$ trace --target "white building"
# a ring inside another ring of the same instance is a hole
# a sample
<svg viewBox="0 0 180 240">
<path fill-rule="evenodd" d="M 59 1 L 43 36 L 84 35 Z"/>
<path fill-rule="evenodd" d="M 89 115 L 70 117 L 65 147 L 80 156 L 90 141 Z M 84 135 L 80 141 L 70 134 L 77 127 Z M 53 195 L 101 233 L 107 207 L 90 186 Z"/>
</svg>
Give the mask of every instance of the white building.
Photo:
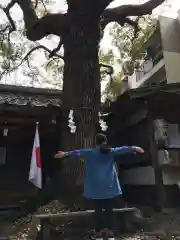
<svg viewBox="0 0 180 240">
<path fill-rule="evenodd" d="M 139 59 L 140 67 L 134 71 L 134 74 L 128 77 L 128 84 L 130 89 L 133 89 L 141 87 L 151 88 L 156 87 L 162 85 L 180 82 L 180 13 L 178 19 L 174 19 L 162 16 L 159 17 L 158 26 L 156 31 L 150 38 L 142 47 L 142 59 Z"/>
<path fill-rule="evenodd" d="M 147 155 L 151 152 L 150 156 L 146 158 L 144 165 L 139 164 L 127 168 L 121 169 L 120 175 L 123 185 L 124 191 L 124 195 L 128 200 L 138 204 L 140 203 L 148 205 L 154 204 L 159 198 L 162 203 L 163 207 L 179 207 L 180 191 L 180 120 L 179 108 L 180 80 L 180 14 L 178 19 L 173 19 L 161 16 L 159 19 L 157 30 L 142 47 L 142 57 L 139 61 L 139 68 L 135 70 L 133 75 L 124 80 L 125 85 L 131 89 L 128 93 L 131 97 L 129 101 L 121 96 L 114 105 L 112 128 L 114 128 L 114 139 L 117 135 L 117 145 L 121 143 L 120 140 L 125 139 L 125 143 L 129 145 L 139 145 L 145 148 Z M 160 121 L 161 124 L 165 119 L 164 129 L 166 125 L 165 137 L 167 137 L 166 142 L 167 150 L 160 148 L 155 140 L 157 134 L 161 129 L 156 123 Z M 154 102 L 148 101 L 148 94 L 155 93 L 160 96 L 160 92 L 166 94 L 166 97 L 155 98 Z M 154 135 L 152 139 L 149 130 L 149 122 L 153 122 Z M 152 113 L 154 109 L 158 109 L 154 115 Z M 153 148 L 150 142 L 153 138 Z M 122 124 L 124 116 L 124 122 L 125 126 Z M 123 128 L 122 133 L 119 129 Z M 161 99 L 159 103 L 157 99 Z"/>
</svg>

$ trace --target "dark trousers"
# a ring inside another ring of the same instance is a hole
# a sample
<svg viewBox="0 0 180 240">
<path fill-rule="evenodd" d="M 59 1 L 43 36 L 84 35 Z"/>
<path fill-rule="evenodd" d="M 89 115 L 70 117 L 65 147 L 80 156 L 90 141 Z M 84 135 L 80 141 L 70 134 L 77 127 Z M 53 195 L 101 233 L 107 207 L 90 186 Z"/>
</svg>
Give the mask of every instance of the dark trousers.
<svg viewBox="0 0 180 240">
<path fill-rule="evenodd" d="M 95 211 L 94 216 L 94 226 L 96 231 L 99 231 L 106 228 L 110 230 L 114 229 L 113 228 L 114 219 L 113 208 L 117 207 L 116 206 L 116 198 L 112 198 L 108 199 L 98 199 L 92 200 L 92 207 Z"/>
</svg>

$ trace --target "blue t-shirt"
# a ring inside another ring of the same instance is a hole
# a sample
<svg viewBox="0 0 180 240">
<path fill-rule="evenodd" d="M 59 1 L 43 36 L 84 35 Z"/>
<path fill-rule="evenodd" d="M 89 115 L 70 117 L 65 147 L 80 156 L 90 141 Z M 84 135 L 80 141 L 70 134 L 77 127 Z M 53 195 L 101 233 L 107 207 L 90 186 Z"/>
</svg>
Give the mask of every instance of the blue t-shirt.
<svg viewBox="0 0 180 240">
<path fill-rule="evenodd" d="M 99 148 L 75 150 L 69 153 L 72 157 L 75 156 L 83 157 L 87 158 L 87 165 L 85 173 L 84 186 L 84 191 L 83 195 L 85 198 L 92 199 L 106 199 L 115 197 L 122 194 L 121 188 L 118 177 L 114 162 L 114 157 L 118 155 L 123 155 L 127 153 L 132 153 L 136 151 L 133 147 L 129 147 L 123 146 L 125 147 L 112 148 L 111 151 L 106 154 L 101 153 Z"/>
</svg>

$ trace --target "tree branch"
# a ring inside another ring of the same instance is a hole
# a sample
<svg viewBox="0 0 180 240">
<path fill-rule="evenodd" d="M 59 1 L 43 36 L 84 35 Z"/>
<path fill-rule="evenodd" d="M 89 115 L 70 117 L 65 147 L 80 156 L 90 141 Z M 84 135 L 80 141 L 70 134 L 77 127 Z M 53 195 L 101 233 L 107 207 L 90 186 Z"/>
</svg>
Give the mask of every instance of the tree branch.
<svg viewBox="0 0 180 240">
<path fill-rule="evenodd" d="M 108 8 L 108 5 L 112 2 L 114 1 L 112 0 L 97 0 L 98 5 L 100 9 L 101 13 L 102 14 L 106 8 L 107 6 Z"/>
<path fill-rule="evenodd" d="M 38 6 L 38 2 L 40 1 L 36 0 L 35 1 L 35 10 Z"/>
<path fill-rule="evenodd" d="M 114 8 L 110 8 L 105 10 L 102 16 L 102 25 L 105 26 L 110 22 L 114 22 L 113 21 L 120 23 L 122 25 L 127 22 L 127 17 L 130 16 L 139 16 L 151 14 L 153 10 L 164 2 L 166 1 L 164 0 L 150 0 L 142 4 L 134 5 L 124 5 Z"/>
<path fill-rule="evenodd" d="M 31 0 L 16 0 L 16 1 L 20 7 L 23 13 L 24 17 L 25 27 L 27 30 L 32 28 L 38 21 L 38 17 L 37 16 L 32 3 Z"/>
<path fill-rule="evenodd" d="M 52 14 L 48 15 L 48 14 L 42 18 L 34 25 L 32 29 L 30 29 L 29 33 L 27 36 L 30 40 L 34 41 L 39 40 L 46 36 L 50 34 L 53 34 L 58 36 L 62 36 L 64 33 L 64 32 L 68 26 L 68 19 L 66 15 L 67 14 Z M 56 24 L 57 23 L 59 24 Z"/>
<path fill-rule="evenodd" d="M 37 16 L 33 5 L 31 1 L 32 0 L 16 0 L 23 12 L 27 38 L 30 40 L 35 41 L 39 40 L 46 36 L 50 34 L 54 34 L 58 36 L 61 36 L 64 30 L 64 29 L 67 25 L 67 19 L 66 14 L 48 14 L 40 19 L 39 20 Z M 54 23 L 59 23 L 57 24 Z"/>
<path fill-rule="evenodd" d="M 27 59 L 33 52 L 37 50 L 42 49 L 46 51 L 50 54 L 54 51 L 53 49 L 53 51 L 46 47 L 47 46 L 41 45 L 37 45 L 39 46 L 36 46 L 29 51 L 25 56 L 22 61 L 27 60 Z M 101 63 L 99 64 L 101 68 L 107 68 L 110 75 L 111 74 L 114 72 L 113 67 L 107 64 Z M 64 59 L 64 57 L 63 56 L 56 53 L 53 55 L 55 56 L 62 59 L 63 61 Z"/>
<path fill-rule="evenodd" d="M 43 0 L 40 0 L 40 2 L 43 6 L 46 14 L 48 11 L 45 4 Z M 39 0 L 35 0 L 35 4 L 34 8 L 37 9 L 39 2 Z"/>
<path fill-rule="evenodd" d="M 0 4 L 0 9 L 2 9 L 6 15 L 10 23 L 11 27 L 9 29 L 9 33 L 10 33 L 16 30 L 16 27 L 14 22 L 10 14 L 10 10 L 14 5 L 16 2 L 16 0 L 12 0 L 4 9 Z"/>
<path fill-rule="evenodd" d="M 5 13 L 11 25 L 11 29 L 10 31 L 12 32 L 16 30 L 16 27 L 14 22 L 9 12 L 10 10 L 14 5 L 16 3 L 19 5 L 22 11 L 23 12 L 25 25 L 27 38 L 30 40 L 35 41 L 39 40 L 46 36 L 50 34 L 54 34 L 58 36 L 61 36 L 69 24 L 68 23 L 66 14 L 48 14 L 40 19 L 38 18 L 36 14 L 35 9 L 37 2 L 35 2 L 35 8 L 31 0 L 12 0 L 4 9 L 0 4 L 0 9 L 2 9 Z M 54 24 L 57 23 L 59 24 Z"/>
<path fill-rule="evenodd" d="M 50 54 L 52 53 L 52 50 L 51 50 L 46 47 L 42 45 L 37 45 L 39 46 L 36 46 L 29 51 L 25 56 L 22 61 L 23 63 L 23 61 L 28 59 L 28 58 L 33 52 L 37 50 L 42 49 L 46 51 Z M 64 60 L 64 57 L 56 53 L 53 55 Z"/>
<path fill-rule="evenodd" d="M 101 71 L 107 74 L 111 75 L 115 72 L 114 71 L 113 67 L 107 64 L 101 63 L 99 64 L 100 68 L 104 68 L 107 70 Z"/>
<path fill-rule="evenodd" d="M 33 52 L 37 50 L 42 49 L 46 51 L 47 51 L 50 55 L 52 51 L 46 47 L 42 45 L 37 45 L 39 46 L 36 46 L 29 51 L 23 58 L 20 62 L 20 63 L 15 66 L 11 69 L 11 71 L 15 71 L 17 69 L 22 65 L 24 61 L 28 61 L 27 62 L 30 69 L 29 57 Z M 54 54 L 54 56 L 55 56 L 62 59 L 63 61 L 64 59 L 64 57 L 58 54 Z M 5 74 L 5 71 L 4 72 Z"/>
<path fill-rule="evenodd" d="M 49 55 L 49 58 L 52 58 L 60 49 L 63 43 L 61 38 L 58 45 L 54 50 L 53 49 Z"/>
</svg>

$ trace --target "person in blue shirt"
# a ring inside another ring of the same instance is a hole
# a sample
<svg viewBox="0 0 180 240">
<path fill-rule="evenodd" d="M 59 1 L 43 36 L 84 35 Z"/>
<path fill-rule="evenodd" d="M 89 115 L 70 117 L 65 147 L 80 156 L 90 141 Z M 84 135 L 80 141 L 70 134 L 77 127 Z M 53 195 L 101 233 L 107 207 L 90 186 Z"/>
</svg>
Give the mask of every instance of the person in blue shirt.
<svg viewBox="0 0 180 240">
<path fill-rule="evenodd" d="M 107 139 L 106 135 L 100 133 L 96 135 L 95 142 L 96 140 L 96 148 L 83 149 L 75 150 L 68 152 L 59 152 L 54 156 L 57 158 L 63 158 L 67 156 L 74 157 L 83 157 L 87 158 L 87 166 L 85 172 L 84 186 L 84 190 L 83 197 L 86 199 L 91 201 L 95 212 L 95 232 L 96 230 L 95 239 L 102 239 L 102 234 L 105 229 L 109 239 L 113 239 L 113 209 L 115 206 L 117 197 L 123 194 L 122 192 L 115 165 L 114 157 L 124 155 L 126 154 L 143 153 L 145 152 L 142 148 L 134 146 L 124 146 L 115 148 L 111 148 L 107 143 Z"/>
</svg>

